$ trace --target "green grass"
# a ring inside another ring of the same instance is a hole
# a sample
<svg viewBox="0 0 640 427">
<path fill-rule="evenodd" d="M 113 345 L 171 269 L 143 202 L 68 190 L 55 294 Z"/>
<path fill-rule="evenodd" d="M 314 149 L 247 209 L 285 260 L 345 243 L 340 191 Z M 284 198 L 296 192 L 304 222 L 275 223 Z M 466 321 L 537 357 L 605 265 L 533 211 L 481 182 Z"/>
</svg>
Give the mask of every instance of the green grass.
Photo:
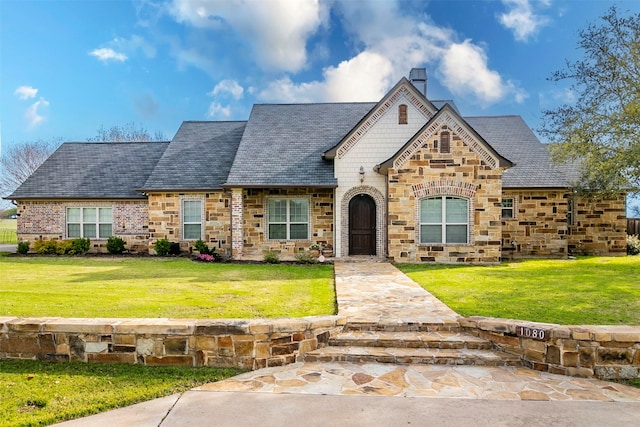
<svg viewBox="0 0 640 427">
<path fill-rule="evenodd" d="M 284 265 L 196 263 L 185 258 L 67 257 L 24 257 L 0 255 L 1 286 L 0 291 L 0 316 L 39 317 L 48 316 L 63 317 L 160 317 L 209 319 L 214 318 L 254 318 L 297 317 L 335 313 L 335 300 L 332 265 Z"/>
<path fill-rule="evenodd" d="M 100 412 L 117 407 L 122 407 L 136 403 L 185 391 L 199 385 L 220 380 L 238 374 L 239 370 L 214 368 L 150 367 L 135 365 L 122 365 L 86 364 L 77 362 L 65 363 L 48 363 L 25 360 L 1 360 L 0 368 L 0 426 L 31 426 L 51 424 Z"/>
<path fill-rule="evenodd" d="M 612 325 L 621 324 L 640 325 L 640 256 L 632 257 L 590 257 L 573 260 L 532 260 L 504 263 L 498 266 L 420 265 L 399 265 L 398 268 L 462 316 L 474 315 L 564 324 L 595 324 Z"/>
<path fill-rule="evenodd" d="M 17 228 L 17 220 L 13 219 L 0 219 L 0 244 L 17 244 L 17 236 L 16 232 Z"/>
</svg>

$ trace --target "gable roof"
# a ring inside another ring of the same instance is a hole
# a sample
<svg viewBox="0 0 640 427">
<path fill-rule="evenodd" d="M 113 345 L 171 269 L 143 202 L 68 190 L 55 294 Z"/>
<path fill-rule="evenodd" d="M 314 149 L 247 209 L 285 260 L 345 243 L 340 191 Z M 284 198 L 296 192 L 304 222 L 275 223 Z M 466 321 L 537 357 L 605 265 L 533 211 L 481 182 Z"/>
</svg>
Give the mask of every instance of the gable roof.
<svg viewBox="0 0 640 427">
<path fill-rule="evenodd" d="M 28 178 L 10 195 L 5 198 L 10 199 L 94 199 L 101 198 L 120 199 L 124 198 L 128 199 L 145 198 L 136 189 L 143 185 L 169 144 L 164 142 L 73 143 L 67 142 L 62 145 Z"/>
<path fill-rule="evenodd" d="M 227 181 L 224 187 L 289 187 L 296 186 L 319 187 L 334 187 L 338 184 L 334 176 L 333 163 L 323 160 L 322 154 L 327 148 L 336 144 L 371 110 L 375 103 L 314 103 L 310 104 L 262 104 L 254 105 Z"/>
<path fill-rule="evenodd" d="M 216 122 L 212 121 L 184 121 L 145 183 L 138 188 L 143 191 L 162 190 L 204 190 L 219 189 L 226 180 L 247 123 L 243 121 Z"/>
<path fill-rule="evenodd" d="M 503 172 L 503 188 L 567 188 L 571 186 L 569 181 L 561 169 L 552 164 L 547 148 L 542 144 L 520 116 L 496 116 L 494 117 L 469 117 L 465 120 L 482 136 L 494 146 L 497 151 L 514 162 L 515 166 Z"/>
</svg>

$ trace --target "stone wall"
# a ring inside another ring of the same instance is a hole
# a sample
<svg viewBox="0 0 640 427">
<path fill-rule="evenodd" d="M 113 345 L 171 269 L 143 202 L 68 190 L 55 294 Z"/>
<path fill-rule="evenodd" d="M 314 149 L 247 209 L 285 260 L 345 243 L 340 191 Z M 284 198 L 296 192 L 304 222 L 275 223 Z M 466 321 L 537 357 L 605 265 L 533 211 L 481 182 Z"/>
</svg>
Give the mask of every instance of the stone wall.
<svg viewBox="0 0 640 427">
<path fill-rule="evenodd" d="M 28 241 L 32 243 L 37 240 L 62 240 L 67 239 L 66 224 L 66 207 L 111 207 L 113 211 L 113 234 L 125 240 L 126 247 L 133 252 L 143 252 L 147 251 L 149 234 L 148 229 L 148 206 L 146 200 L 123 200 L 101 201 L 68 200 L 70 201 L 19 201 L 17 208 L 18 212 L 17 231 L 19 241 Z M 90 253 L 106 253 L 106 239 L 92 239 Z"/>
<path fill-rule="evenodd" d="M 429 137 L 422 147 L 399 168 L 389 170 L 388 175 L 389 189 L 388 228 L 389 258 L 396 262 L 428 262 L 449 263 L 453 262 L 496 263 L 500 261 L 501 253 L 501 183 L 502 171 L 491 167 L 453 132 L 451 143 L 451 153 L 441 154 L 435 146 L 437 135 Z M 421 198 L 440 195 L 469 198 L 469 244 L 419 244 L 419 203 Z"/>
<path fill-rule="evenodd" d="M 256 369 L 293 363 L 306 352 L 325 345 L 331 334 L 344 326 L 344 321 L 335 316 L 319 316 L 295 319 L 249 320 L 208 320 L 138 319 L 100 319 L 28 318 L 0 317 L 0 359 L 16 358 L 55 361 L 74 361 L 104 363 L 123 363 L 132 364 L 234 367 L 245 369 Z"/>
<path fill-rule="evenodd" d="M 491 341 L 500 349 L 509 353 L 519 355 L 526 366 L 536 370 L 565 375 L 585 377 L 596 377 L 602 379 L 630 379 L 640 377 L 640 327 L 624 326 L 569 326 L 504 319 L 476 317 L 458 319 L 466 332 Z"/>
<path fill-rule="evenodd" d="M 308 249 L 311 243 L 334 244 L 333 235 L 334 206 L 333 189 L 293 188 L 283 189 L 243 189 L 243 246 L 242 257 L 248 259 L 261 259 L 266 252 L 275 251 L 281 254 L 283 258 L 292 258 L 297 252 Z M 299 197 L 308 198 L 310 202 L 311 230 L 309 240 L 295 240 L 271 241 L 267 239 L 266 225 L 266 205 L 267 197 Z"/>
<path fill-rule="evenodd" d="M 620 255 L 626 255 L 626 198 L 624 194 L 614 197 L 595 200 L 590 200 L 583 197 L 575 197 L 573 203 L 574 216 L 573 223 L 570 227 L 569 246 L 569 251 L 574 254 L 605 255 L 611 256 Z"/>
</svg>

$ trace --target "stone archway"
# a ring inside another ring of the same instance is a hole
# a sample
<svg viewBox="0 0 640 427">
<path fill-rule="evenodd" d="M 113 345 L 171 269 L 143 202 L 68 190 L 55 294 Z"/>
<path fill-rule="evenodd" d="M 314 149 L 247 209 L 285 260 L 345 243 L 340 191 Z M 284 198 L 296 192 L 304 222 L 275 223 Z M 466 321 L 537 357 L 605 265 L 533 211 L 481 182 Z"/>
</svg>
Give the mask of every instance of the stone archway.
<svg viewBox="0 0 640 427">
<path fill-rule="evenodd" d="M 374 202 L 376 215 L 375 222 L 376 226 L 375 239 L 375 252 L 377 256 L 383 257 L 387 255 L 386 240 L 386 212 L 385 199 L 382 193 L 375 187 L 365 185 L 352 188 L 344 194 L 341 203 L 341 227 L 340 234 L 341 238 L 340 249 L 340 256 L 347 256 L 349 253 L 349 232 L 350 228 L 349 207 L 351 200 L 355 197 L 362 194 L 370 196 Z"/>
</svg>

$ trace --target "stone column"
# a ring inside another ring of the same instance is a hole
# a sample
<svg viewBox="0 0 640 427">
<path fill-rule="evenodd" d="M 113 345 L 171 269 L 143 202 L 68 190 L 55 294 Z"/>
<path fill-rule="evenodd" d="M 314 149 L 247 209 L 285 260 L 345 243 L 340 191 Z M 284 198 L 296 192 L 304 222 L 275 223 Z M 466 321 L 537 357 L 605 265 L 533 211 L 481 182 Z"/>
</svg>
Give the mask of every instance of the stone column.
<svg viewBox="0 0 640 427">
<path fill-rule="evenodd" d="M 233 259 L 241 259 L 243 255 L 243 243 L 244 239 L 243 228 L 243 192 L 241 188 L 235 188 L 231 190 L 231 254 Z"/>
</svg>

